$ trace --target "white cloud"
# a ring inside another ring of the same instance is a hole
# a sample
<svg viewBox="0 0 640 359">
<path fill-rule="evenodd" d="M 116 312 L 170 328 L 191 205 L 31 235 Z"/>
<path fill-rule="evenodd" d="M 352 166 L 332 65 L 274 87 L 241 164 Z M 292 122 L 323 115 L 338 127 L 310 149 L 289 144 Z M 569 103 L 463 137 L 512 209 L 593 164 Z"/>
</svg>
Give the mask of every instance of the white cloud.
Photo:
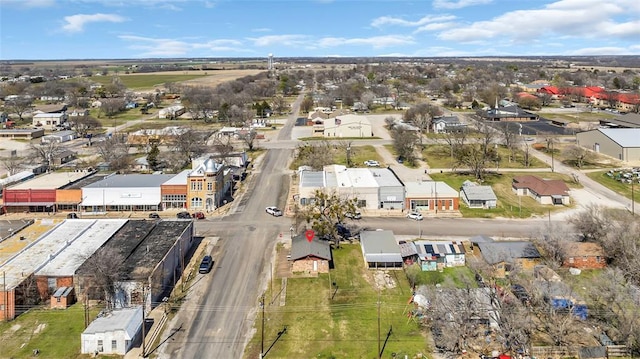
<svg viewBox="0 0 640 359">
<path fill-rule="evenodd" d="M 80 14 L 63 17 L 67 24 L 63 25 L 62 29 L 67 32 L 81 32 L 84 30 L 84 26 L 88 23 L 97 22 L 111 22 L 116 23 L 123 22 L 127 19 L 121 16 L 113 14 L 107 14 L 98 13 L 94 14 Z"/>
<path fill-rule="evenodd" d="M 247 38 L 252 41 L 253 41 L 254 45 L 262 47 L 271 46 L 299 46 L 306 45 L 310 40 L 308 36 L 304 35 L 268 35 L 264 36 L 255 38 Z"/>
<path fill-rule="evenodd" d="M 240 53 L 245 52 L 249 52 L 243 45 L 241 41 L 230 39 L 220 39 L 203 42 L 189 42 L 177 39 L 157 38 L 153 38 L 131 35 L 119 35 L 120 39 L 134 43 L 128 47 L 139 52 L 138 57 L 157 57 L 182 56 L 191 55 L 191 51 L 198 50 L 201 54 L 204 49 L 210 52 L 204 55 L 213 55 L 223 53 L 236 52 Z"/>
<path fill-rule="evenodd" d="M 471 6 L 488 4 L 493 2 L 493 0 L 459 0 L 455 1 L 447 0 L 434 0 L 432 4 L 433 8 L 454 9 L 458 9 Z"/>
<path fill-rule="evenodd" d="M 273 30 L 269 28 L 256 28 L 251 30 L 253 32 L 270 32 Z"/>
<path fill-rule="evenodd" d="M 555 37 L 599 38 L 614 37 L 622 38 L 640 36 L 640 23 L 637 19 L 629 22 L 617 22 L 613 18 L 626 15 L 630 11 L 640 12 L 640 6 L 635 4 L 637 0 L 620 0 L 615 4 L 604 4 L 598 0 L 559 0 L 540 9 L 518 10 L 505 13 L 490 20 L 476 22 L 441 32 L 438 37 L 442 40 L 465 42 L 474 42 L 502 38 L 509 38 L 515 41 L 526 41 L 551 35 Z"/>
<path fill-rule="evenodd" d="M 436 22 L 438 23 L 433 23 L 422 26 L 413 31 L 414 34 L 422 32 L 431 31 L 435 31 L 447 29 L 452 27 L 455 26 L 455 22 Z"/>
<path fill-rule="evenodd" d="M 437 22 L 450 21 L 456 19 L 456 16 L 451 15 L 447 15 L 431 16 L 427 15 L 416 21 L 410 21 L 400 18 L 388 16 L 385 16 L 374 19 L 371 23 L 371 26 L 376 27 L 381 27 L 387 25 L 393 25 L 409 27 L 415 27 L 424 25 L 430 23 Z"/>
<path fill-rule="evenodd" d="M 27 8 L 34 8 L 49 7 L 55 5 L 55 0 L 0 0 L 0 6 L 4 6 L 7 5 L 11 6 L 13 5 L 22 7 Z"/>
<path fill-rule="evenodd" d="M 567 55 L 587 56 L 608 55 L 627 55 L 638 54 L 639 51 L 630 51 L 630 49 L 625 47 L 592 47 L 590 48 L 584 48 L 576 50 L 570 51 Z"/>
<path fill-rule="evenodd" d="M 347 45 L 366 45 L 371 46 L 374 48 L 383 48 L 392 46 L 409 45 L 416 44 L 412 37 L 408 36 L 389 35 L 387 36 L 378 36 L 366 38 L 346 38 L 328 37 L 322 38 L 317 42 L 320 47 L 331 47 Z"/>
</svg>

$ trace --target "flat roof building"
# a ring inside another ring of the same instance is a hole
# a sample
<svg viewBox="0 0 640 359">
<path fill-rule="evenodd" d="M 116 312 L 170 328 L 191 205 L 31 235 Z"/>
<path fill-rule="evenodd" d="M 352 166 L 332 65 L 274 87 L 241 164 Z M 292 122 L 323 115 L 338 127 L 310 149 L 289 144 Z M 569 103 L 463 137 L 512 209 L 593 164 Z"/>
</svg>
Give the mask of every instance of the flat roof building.
<svg viewBox="0 0 640 359">
<path fill-rule="evenodd" d="M 133 174 L 119 175 L 115 174 L 106 177 L 102 180 L 88 185 L 82 188 L 82 202 L 79 204 L 83 212 L 95 212 L 102 213 L 110 211 L 157 211 L 161 209 L 161 185 L 175 176 L 174 174 Z"/>
</svg>

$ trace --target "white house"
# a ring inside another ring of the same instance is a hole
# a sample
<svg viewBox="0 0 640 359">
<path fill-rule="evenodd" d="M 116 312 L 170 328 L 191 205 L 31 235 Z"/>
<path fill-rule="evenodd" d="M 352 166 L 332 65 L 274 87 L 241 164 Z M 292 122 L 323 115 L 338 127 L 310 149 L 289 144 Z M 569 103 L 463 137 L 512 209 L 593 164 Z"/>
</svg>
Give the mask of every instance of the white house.
<svg viewBox="0 0 640 359">
<path fill-rule="evenodd" d="M 53 129 L 56 127 L 61 125 L 67 121 L 67 115 L 64 113 L 40 113 L 33 116 L 33 125 L 38 127 L 42 127 L 46 129 Z"/>
<path fill-rule="evenodd" d="M 125 355 L 140 339 L 143 317 L 142 306 L 137 306 L 139 307 L 116 310 L 94 320 L 84 331 L 81 335 L 81 353 L 86 354 L 94 354 L 96 353 Z"/>
</svg>

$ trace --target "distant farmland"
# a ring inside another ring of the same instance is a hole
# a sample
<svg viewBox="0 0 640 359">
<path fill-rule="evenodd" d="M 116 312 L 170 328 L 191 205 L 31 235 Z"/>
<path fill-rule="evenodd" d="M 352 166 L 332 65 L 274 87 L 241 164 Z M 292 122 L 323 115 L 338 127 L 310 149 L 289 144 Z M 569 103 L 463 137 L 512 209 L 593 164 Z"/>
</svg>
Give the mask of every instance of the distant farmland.
<svg viewBox="0 0 640 359">
<path fill-rule="evenodd" d="M 243 77 L 257 74 L 265 70 L 247 70 L 231 69 L 229 70 L 195 71 L 183 71 L 161 72 L 138 74 L 123 74 L 117 75 L 125 86 L 130 89 L 148 89 L 162 86 L 166 83 L 172 82 L 177 83 L 181 82 L 187 84 L 203 86 L 217 86 L 218 84 L 233 80 Z M 112 80 L 112 75 L 106 76 L 92 76 L 90 80 L 103 84 L 109 84 Z"/>
</svg>

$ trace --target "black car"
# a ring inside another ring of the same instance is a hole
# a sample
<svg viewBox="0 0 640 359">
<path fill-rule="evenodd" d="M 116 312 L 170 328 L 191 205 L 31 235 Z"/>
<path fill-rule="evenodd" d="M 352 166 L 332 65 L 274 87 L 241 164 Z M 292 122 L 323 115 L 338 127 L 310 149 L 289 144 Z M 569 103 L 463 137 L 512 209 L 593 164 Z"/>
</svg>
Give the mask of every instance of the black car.
<svg viewBox="0 0 640 359">
<path fill-rule="evenodd" d="M 77 214 L 74 212 L 70 212 L 72 213 L 67 214 L 67 218 L 70 219 L 77 219 L 79 218 Z"/>
<path fill-rule="evenodd" d="M 176 217 L 179 219 L 191 219 L 191 216 L 189 212 L 184 211 L 182 212 L 177 213 Z"/>
<path fill-rule="evenodd" d="M 158 219 L 160 218 L 159 214 L 154 212 L 155 213 L 150 213 L 148 217 L 152 219 Z"/>
<path fill-rule="evenodd" d="M 202 260 L 199 267 L 199 273 L 204 274 L 209 273 L 212 268 L 213 264 L 213 260 L 211 256 L 210 255 L 206 255 Z"/>
<path fill-rule="evenodd" d="M 350 230 L 345 225 L 340 223 L 336 223 L 336 228 L 339 235 L 344 238 L 348 238 L 352 237 Z"/>
</svg>

